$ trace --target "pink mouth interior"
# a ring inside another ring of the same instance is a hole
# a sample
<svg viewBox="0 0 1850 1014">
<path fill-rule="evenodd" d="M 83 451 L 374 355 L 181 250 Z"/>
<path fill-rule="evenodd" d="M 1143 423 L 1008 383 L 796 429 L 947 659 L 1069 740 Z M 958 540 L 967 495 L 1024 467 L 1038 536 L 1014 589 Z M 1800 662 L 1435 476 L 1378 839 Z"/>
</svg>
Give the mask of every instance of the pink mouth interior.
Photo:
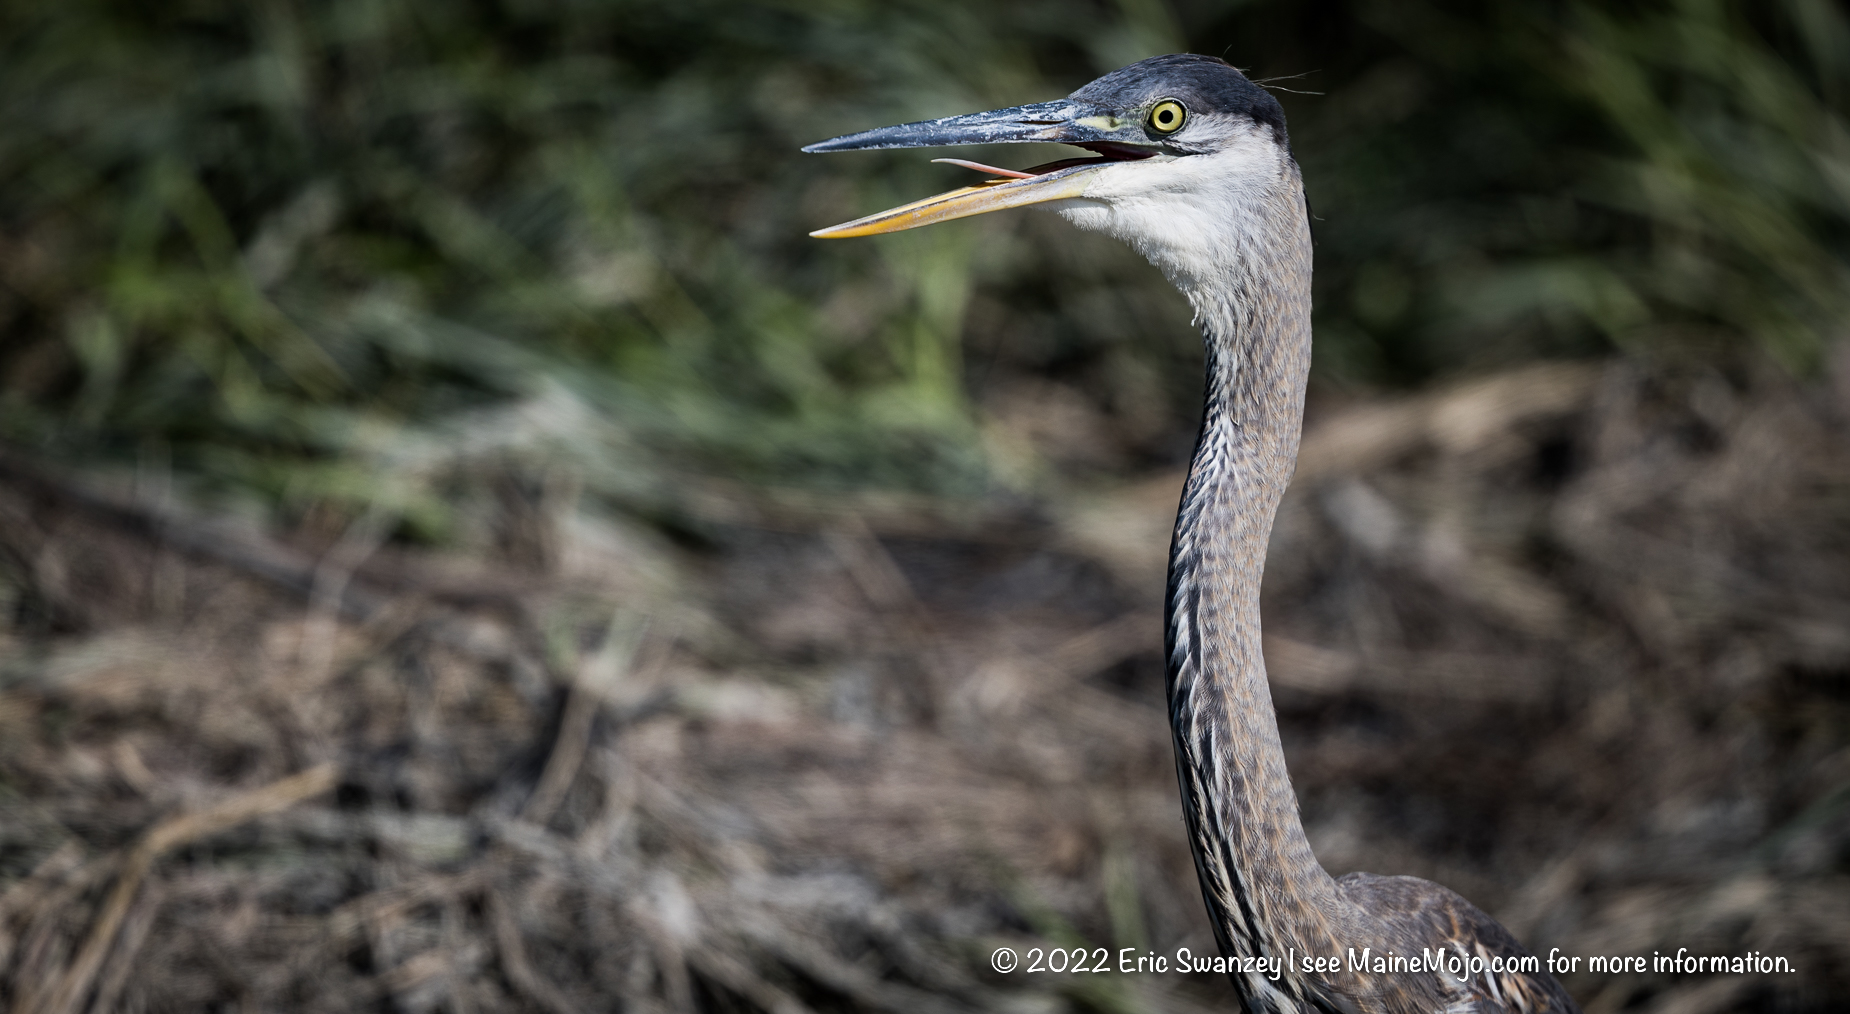
<svg viewBox="0 0 1850 1014">
<path fill-rule="evenodd" d="M 933 163 L 951 164 L 1000 177 L 1020 179 L 1031 179 L 1038 173 L 1004 169 L 968 160 L 948 158 L 931 159 Z"/>
</svg>

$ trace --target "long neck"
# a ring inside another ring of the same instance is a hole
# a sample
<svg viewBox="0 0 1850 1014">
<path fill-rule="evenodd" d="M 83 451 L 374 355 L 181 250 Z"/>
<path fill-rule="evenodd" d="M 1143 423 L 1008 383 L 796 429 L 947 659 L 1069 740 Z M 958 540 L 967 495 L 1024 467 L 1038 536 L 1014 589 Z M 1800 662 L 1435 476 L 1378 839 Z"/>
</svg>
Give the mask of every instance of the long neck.
<svg viewBox="0 0 1850 1014">
<path fill-rule="evenodd" d="M 1278 503 L 1295 468 L 1310 352 L 1310 240 L 1301 190 L 1292 171 L 1289 185 L 1251 209 L 1254 217 L 1240 224 L 1240 256 L 1210 274 L 1177 280 L 1195 306 L 1206 339 L 1207 385 L 1203 423 L 1179 511 L 1171 555 L 1167 611 L 1168 693 L 1183 799 L 1201 881 L 1223 950 L 1236 955 L 1284 955 L 1289 947 L 1326 953 L 1337 892 L 1308 845 L 1287 771 L 1262 657 L 1259 596 L 1267 545 Z"/>
</svg>

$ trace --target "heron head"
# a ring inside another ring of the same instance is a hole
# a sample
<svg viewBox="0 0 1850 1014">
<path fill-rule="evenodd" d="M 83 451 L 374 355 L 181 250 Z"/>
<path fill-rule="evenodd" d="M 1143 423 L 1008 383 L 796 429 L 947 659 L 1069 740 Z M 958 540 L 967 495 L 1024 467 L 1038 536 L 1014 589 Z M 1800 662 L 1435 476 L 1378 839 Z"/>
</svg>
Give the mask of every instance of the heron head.
<svg viewBox="0 0 1850 1014">
<path fill-rule="evenodd" d="M 1145 60 L 1094 80 L 1065 99 L 868 130 L 808 145 L 805 152 L 1023 142 L 1059 142 L 1088 149 L 1095 157 L 1065 159 L 1023 171 L 1002 170 L 960 160 L 942 159 L 993 174 L 996 178 L 810 234 L 820 238 L 845 238 L 892 232 L 1013 207 L 1047 205 L 1077 225 L 1123 238 L 1173 275 L 1189 261 L 1216 256 L 1217 248 L 1237 240 L 1243 213 L 1297 179 L 1281 107 L 1272 95 L 1219 58 L 1179 53 Z"/>
</svg>

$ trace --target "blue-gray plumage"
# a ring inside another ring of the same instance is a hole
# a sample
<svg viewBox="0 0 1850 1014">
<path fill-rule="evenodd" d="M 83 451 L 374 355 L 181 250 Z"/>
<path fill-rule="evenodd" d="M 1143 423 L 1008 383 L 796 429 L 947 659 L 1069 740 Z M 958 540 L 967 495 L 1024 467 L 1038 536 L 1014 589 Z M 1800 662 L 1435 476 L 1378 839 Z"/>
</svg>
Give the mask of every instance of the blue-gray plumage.
<svg viewBox="0 0 1850 1014">
<path fill-rule="evenodd" d="M 1424 880 L 1356 873 L 1332 879 L 1310 851 L 1287 772 L 1261 653 L 1259 594 L 1267 544 L 1278 504 L 1295 468 L 1310 355 L 1311 245 L 1302 185 L 1278 102 L 1222 60 L 1174 54 L 1146 60 L 1098 79 L 1062 100 L 865 131 L 810 145 L 811 152 L 998 142 L 1050 141 L 1078 145 L 1103 157 L 1058 161 L 814 233 L 823 237 L 868 236 L 1031 203 L 1045 205 L 1075 224 L 1124 239 L 1166 274 L 1192 303 L 1206 343 L 1206 406 L 1172 542 L 1166 612 L 1167 688 L 1183 807 L 1202 890 L 1223 954 L 1278 960 L 1284 974 L 1234 972 L 1233 982 L 1247 1010 L 1287 1012 L 1578 1011 L 1556 980 L 1500 925 L 1452 891 Z M 1306 956 L 1340 957 L 1335 968 L 1305 966 Z"/>
</svg>

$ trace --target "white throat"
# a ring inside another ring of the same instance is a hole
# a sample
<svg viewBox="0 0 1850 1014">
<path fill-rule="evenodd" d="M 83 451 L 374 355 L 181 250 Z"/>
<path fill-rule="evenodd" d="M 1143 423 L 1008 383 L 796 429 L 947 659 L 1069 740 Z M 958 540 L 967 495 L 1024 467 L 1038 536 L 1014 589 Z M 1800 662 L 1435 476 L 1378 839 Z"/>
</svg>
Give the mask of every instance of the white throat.
<svg viewBox="0 0 1850 1014">
<path fill-rule="evenodd" d="M 1105 233 L 1128 243 L 1161 271 L 1190 300 L 1199 323 L 1234 333 L 1244 329 L 1239 307 L 1253 291 L 1258 265 L 1278 257 L 1279 214 L 1302 215 L 1300 175 L 1294 162 L 1265 128 L 1253 126 L 1239 131 L 1221 150 L 1208 154 L 1118 162 L 1101 167 L 1081 197 L 1047 205 L 1079 228 Z"/>
</svg>

